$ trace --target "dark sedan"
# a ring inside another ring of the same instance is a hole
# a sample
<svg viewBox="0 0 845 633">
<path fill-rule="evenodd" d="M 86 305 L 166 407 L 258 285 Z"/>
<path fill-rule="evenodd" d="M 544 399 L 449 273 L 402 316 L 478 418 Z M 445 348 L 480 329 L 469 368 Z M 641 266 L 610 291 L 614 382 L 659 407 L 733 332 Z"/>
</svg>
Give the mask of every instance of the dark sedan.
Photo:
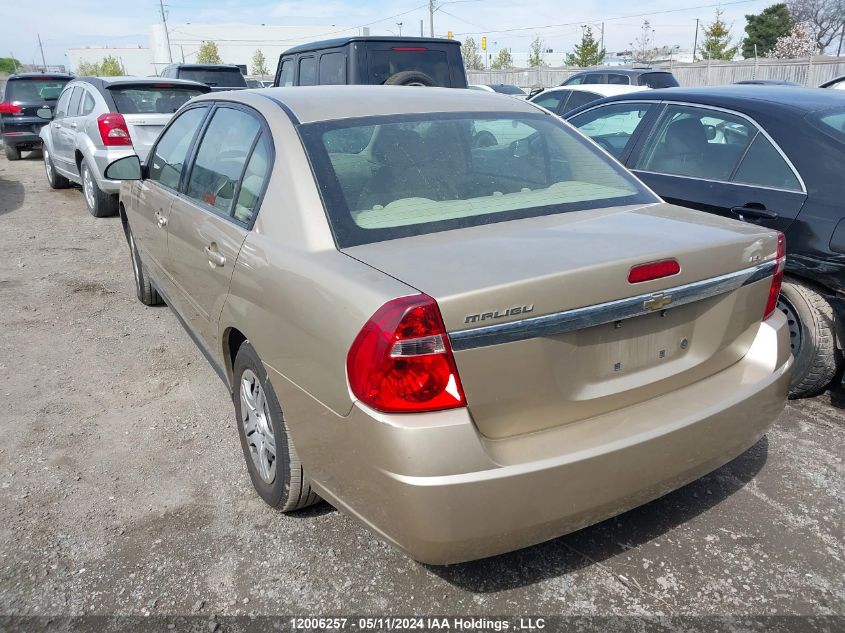
<svg viewBox="0 0 845 633">
<path fill-rule="evenodd" d="M 603 99 L 566 114 L 569 121 L 628 167 L 666 201 L 767 226 L 785 232 L 788 255 L 780 307 L 789 319 L 792 345 L 796 360 L 791 393 L 795 398 L 818 393 L 828 385 L 842 362 L 841 341 L 837 343 L 834 298 L 845 296 L 845 179 L 842 166 L 845 162 L 845 95 L 838 91 L 790 87 L 733 85 L 722 87 L 656 90 Z"/>
</svg>

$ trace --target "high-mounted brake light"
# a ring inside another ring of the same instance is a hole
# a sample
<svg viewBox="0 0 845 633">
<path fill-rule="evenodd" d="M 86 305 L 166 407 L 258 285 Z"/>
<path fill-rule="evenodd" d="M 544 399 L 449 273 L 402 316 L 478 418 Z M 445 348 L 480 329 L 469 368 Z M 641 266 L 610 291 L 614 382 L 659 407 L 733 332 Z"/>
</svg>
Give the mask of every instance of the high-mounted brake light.
<svg viewBox="0 0 845 633">
<path fill-rule="evenodd" d="M 347 358 L 347 374 L 352 393 L 363 403 L 379 411 L 393 413 L 409 413 L 435 411 L 466 406 L 466 401 L 444 324 L 435 300 L 424 294 L 396 298 L 384 304 L 363 327 L 351 346 Z"/>
<path fill-rule="evenodd" d="M 392 47 L 391 50 L 394 51 L 413 51 L 415 52 L 426 51 L 429 49 L 425 47 Z"/>
<path fill-rule="evenodd" d="M 777 255 L 775 272 L 773 275 L 763 319 L 764 320 L 768 319 L 776 310 L 782 283 L 786 259 L 785 235 L 781 232 L 777 232 Z"/>
<path fill-rule="evenodd" d="M 125 120 L 122 114 L 118 113 L 104 113 L 97 118 L 98 127 L 103 144 L 107 146 L 132 146 L 132 141 Z"/>
<path fill-rule="evenodd" d="M 0 114 L 20 114 L 22 111 L 19 106 L 9 102 L 2 102 L 0 105 Z"/>
<path fill-rule="evenodd" d="M 631 268 L 628 275 L 628 282 L 632 284 L 663 278 L 675 275 L 680 272 L 680 265 L 674 258 L 636 265 Z"/>
</svg>

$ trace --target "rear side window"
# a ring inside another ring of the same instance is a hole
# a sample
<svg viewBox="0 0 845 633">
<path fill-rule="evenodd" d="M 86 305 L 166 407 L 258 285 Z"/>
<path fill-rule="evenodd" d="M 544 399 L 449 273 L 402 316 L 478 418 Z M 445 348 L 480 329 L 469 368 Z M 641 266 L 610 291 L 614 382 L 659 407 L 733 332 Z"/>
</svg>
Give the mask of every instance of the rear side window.
<svg viewBox="0 0 845 633">
<path fill-rule="evenodd" d="M 741 163 L 732 180 L 739 183 L 797 191 L 801 191 L 801 185 L 792 170 L 774 146 L 762 133 L 758 133 Z"/>
<path fill-rule="evenodd" d="M 169 86 L 159 86 L 153 84 L 142 86 L 110 87 L 110 92 L 114 100 L 117 112 L 124 114 L 153 113 L 169 114 L 175 112 L 183 105 L 192 98 L 203 94 L 207 91 L 191 87 Z"/>
<path fill-rule="evenodd" d="M 95 107 L 95 100 L 89 91 L 85 90 L 81 111 L 80 114 L 84 116 L 92 113 Z"/>
<path fill-rule="evenodd" d="M 602 84 L 606 83 L 606 75 L 603 73 L 588 73 L 584 79 L 584 84 Z"/>
<path fill-rule="evenodd" d="M 225 107 L 217 109 L 204 133 L 191 171 L 186 193 L 189 197 L 200 202 L 224 215 L 230 215 L 237 191 L 238 183 L 256 138 L 260 130 L 260 125 L 256 118 L 240 110 Z"/>
<path fill-rule="evenodd" d="M 607 76 L 608 80 L 607 81 L 608 84 L 619 85 L 630 85 L 630 80 L 628 76 L 621 74 L 609 73 Z"/>
<path fill-rule="evenodd" d="M 73 89 L 73 93 L 70 100 L 68 107 L 68 116 L 77 116 L 79 111 L 79 107 L 84 90 L 84 89 L 78 86 Z"/>
<path fill-rule="evenodd" d="M 291 59 L 286 59 L 282 64 L 278 85 L 282 87 L 289 87 L 294 85 L 294 61 Z"/>
<path fill-rule="evenodd" d="M 639 85 L 648 87 L 654 89 L 673 87 L 678 87 L 679 85 L 676 79 L 671 73 L 663 72 L 654 72 L 652 73 L 645 73 L 640 76 L 639 81 Z"/>
<path fill-rule="evenodd" d="M 571 95 L 566 105 L 564 113 L 565 112 L 571 111 L 581 106 L 602 98 L 602 96 L 596 93 L 578 90 L 574 90 Z"/>
<path fill-rule="evenodd" d="M 150 161 L 149 178 L 173 189 L 178 189 L 180 179 L 187 153 L 195 135 L 207 112 L 207 107 L 198 107 L 187 110 L 176 118 L 163 134 L 156 145 Z"/>
<path fill-rule="evenodd" d="M 250 224 L 257 210 L 258 203 L 264 190 L 269 175 L 270 159 L 270 151 L 264 134 L 262 134 L 251 155 L 242 179 L 234 211 L 234 218 L 245 224 Z"/>
<path fill-rule="evenodd" d="M 57 103 L 55 111 L 54 118 L 57 119 L 65 117 L 67 113 L 68 105 L 73 90 L 72 88 L 64 91 L 61 95 Z"/>
<path fill-rule="evenodd" d="M 246 87 L 246 83 L 244 77 L 238 69 L 216 68 L 181 68 L 179 72 L 179 78 L 195 81 L 205 84 L 212 87 Z"/>
<path fill-rule="evenodd" d="M 11 102 L 15 101 L 26 102 L 53 101 L 58 99 L 69 79 L 54 78 L 48 77 L 18 78 L 12 78 L 7 81 L 5 91 L 5 101 Z"/>
<path fill-rule="evenodd" d="M 565 90 L 560 90 L 545 94 L 541 94 L 536 98 L 532 100 L 532 102 L 553 112 L 557 112 L 557 109 L 560 105 L 569 95 L 573 91 Z"/>
<path fill-rule="evenodd" d="M 422 47 L 396 47 L 388 50 L 369 50 L 369 61 L 370 83 L 376 85 L 383 84 L 400 72 L 414 71 L 427 75 L 439 87 L 451 87 L 450 69 L 445 51 L 433 50 Z"/>
<path fill-rule="evenodd" d="M 317 80 L 317 62 L 315 57 L 307 57 L 299 59 L 299 78 L 298 85 L 302 86 L 315 85 Z"/>
<path fill-rule="evenodd" d="M 342 85 L 346 84 L 346 54 L 339 52 L 323 54 L 320 58 L 319 75 L 319 85 Z"/>
</svg>

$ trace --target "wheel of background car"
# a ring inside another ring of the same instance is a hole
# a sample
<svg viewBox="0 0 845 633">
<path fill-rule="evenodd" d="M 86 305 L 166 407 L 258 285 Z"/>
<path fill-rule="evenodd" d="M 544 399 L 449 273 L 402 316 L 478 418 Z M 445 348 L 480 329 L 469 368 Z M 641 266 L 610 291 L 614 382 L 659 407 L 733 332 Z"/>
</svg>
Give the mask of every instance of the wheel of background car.
<svg viewBox="0 0 845 633">
<path fill-rule="evenodd" d="M 48 149 L 44 146 L 42 149 L 46 177 L 51 188 L 56 189 L 64 189 L 70 186 L 69 180 L 57 172 Z"/>
<path fill-rule="evenodd" d="M 436 85 L 434 79 L 427 74 L 419 71 L 403 71 L 395 74 L 385 80 L 384 85 L 422 86 L 427 87 L 432 87 Z"/>
<path fill-rule="evenodd" d="M 98 186 L 92 170 L 89 166 L 87 160 L 83 160 L 80 171 L 84 198 L 89 211 L 94 217 L 105 217 L 113 215 L 117 212 L 118 200 L 118 196 L 105 193 Z"/>
<path fill-rule="evenodd" d="M 800 398 L 816 395 L 825 389 L 836 373 L 840 361 L 835 345 L 834 315 L 832 307 L 828 301 L 812 287 L 802 281 L 795 279 L 784 280 L 778 306 L 788 320 L 792 351 L 795 358 L 795 362 L 790 389 L 790 398 Z"/>
<path fill-rule="evenodd" d="M 20 160 L 21 156 L 20 150 L 15 146 L 5 142 L 4 145 L 5 155 L 7 159 L 11 161 Z"/>
<path fill-rule="evenodd" d="M 131 228 L 127 227 L 126 235 L 129 247 L 137 298 L 143 304 L 149 306 L 160 305 L 164 303 L 161 297 L 151 282 L 145 269 L 135 243 Z"/>
<path fill-rule="evenodd" d="M 319 500 L 304 472 L 286 425 L 280 405 L 259 357 L 249 342 L 244 342 L 237 352 L 233 368 L 234 383 L 233 398 L 238 429 L 243 452 L 252 483 L 261 498 L 269 505 L 283 512 L 294 511 L 315 503 Z"/>
<path fill-rule="evenodd" d="M 482 130 L 475 135 L 473 144 L 475 148 L 482 148 L 496 146 L 498 142 L 495 136 L 490 132 L 486 130 Z"/>
</svg>

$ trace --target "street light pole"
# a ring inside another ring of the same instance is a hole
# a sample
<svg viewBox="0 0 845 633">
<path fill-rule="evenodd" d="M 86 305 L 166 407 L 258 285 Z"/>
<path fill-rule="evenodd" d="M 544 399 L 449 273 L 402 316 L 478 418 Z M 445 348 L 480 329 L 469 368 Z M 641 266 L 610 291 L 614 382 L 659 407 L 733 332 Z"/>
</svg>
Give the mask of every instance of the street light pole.
<svg viewBox="0 0 845 633">
<path fill-rule="evenodd" d="M 402 36 L 402 32 L 403 22 L 400 22 L 396 23 L 399 30 L 399 34 L 400 38 Z"/>
<path fill-rule="evenodd" d="M 47 68 L 42 42 L 40 38 L 40 34 L 37 34 L 40 51 L 41 53 L 43 69 L 46 73 Z"/>
<path fill-rule="evenodd" d="M 434 0 L 429 0 L 429 8 L 430 30 L 430 37 L 434 38 L 434 18 L 435 4 Z"/>
</svg>

